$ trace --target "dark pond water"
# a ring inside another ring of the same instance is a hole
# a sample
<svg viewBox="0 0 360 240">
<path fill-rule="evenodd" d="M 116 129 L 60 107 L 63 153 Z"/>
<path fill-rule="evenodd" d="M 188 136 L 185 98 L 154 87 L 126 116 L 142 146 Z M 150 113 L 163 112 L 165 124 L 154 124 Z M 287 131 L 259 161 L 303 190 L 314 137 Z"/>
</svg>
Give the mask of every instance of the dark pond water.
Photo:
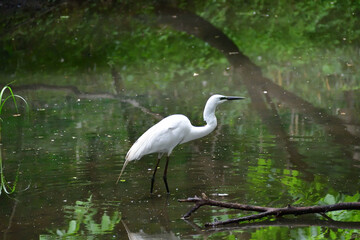
<svg viewBox="0 0 360 240">
<path fill-rule="evenodd" d="M 0 88 L 11 81 L 15 93 L 24 97 L 30 105 L 28 114 L 21 105 L 19 116 L 11 103 L 7 103 L 1 113 L 0 128 L 1 191 L 0 200 L 0 239 L 283 239 L 360 239 L 360 215 L 358 211 L 340 211 L 327 214 L 333 221 L 319 215 L 289 216 L 279 219 L 272 218 L 217 228 L 205 228 L 204 223 L 244 216 L 252 213 L 212 207 L 199 208 L 187 221 L 180 219 L 193 205 L 177 201 L 204 193 L 210 198 L 227 202 L 273 207 L 318 205 L 360 201 L 360 123 L 359 60 L 357 8 L 340 6 L 335 1 L 319 7 L 320 2 L 281 3 L 273 8 L 273 2 L 236 4 L 226 1 L 207 1 L 190 6 L 178 0 L 181 9 L 188 8 L 199 16 L 170 10 L 155 11 L 152 2 L 144 1 L 131 5 L 124 1 L 104 1 L 83 5 L 70 3 L 43 10 L 30 17 L 26 12 L 3 19 L 0 82 Z M 208 136 L 179 146 L 172 152 L 168 172 L 168 181 L 171 194 L 167 196 L 162 177 L 165 161 L 161 162 L 155 183 L 154 194 L 150 195 L 150 182 L 157 155 L 149 155 L 128 165 L 120 183 L 116 184 L 126 153 L 140 135 L 164 116 L 177 113 L 186 114 L 194 125 L 203 125 L 202 112 L 206 100 L 214 93 L 247 97 L 242 101 L 224 103 L 217 108 L 218 128 Z M 198 16 L 214 24 L 217 29 L 200 20 Z M 15 192 L 7 194 L 10 189 L 15 183 Z M 221 31 L 225 32 L 232 40 L 227 39 Z M 343 1 L 352 6 L 352 1 Z"/>
<path fill-rule="evenodd" d="M 164 161 L 160 165 L 160 171 L 155 182 L 155 193 L 150 195 L 150 180 L 156 156 L 149 155 L 137 162 L 130 162 L 122 178 L 126 181 L 115 184 L 127 150 L 140 134 L 158 120 L 154 117 L 123 100 L 93 100 L 70 97 L 62 101 L 44 104 L 39 101 L 34 103 L 32 110 L 27 116 L 14 117 L 10 115 L 4 116 L 2 124 L 2 158 L 5 176 L 11 185 L 17 176 L 16 193 L 8 196 L 1 194 L 2 239 L 52 239 L 58 236 L 81 236 L 85 238 L 124 239 L 134 237 L 138 239 L 228 239 L 234 237 L 244 239 L 282 237 L 287 238 L 306 238 L 325 235 L 330 231 L 334 236 L 351 236 L 357 233 L 353 226 L 336 228 L 316 223 L 317 216 L 300 217 L 285 221 L 248 224 L 226 228 L 204 230 L 199 227 L 216 219 L 223 220 L 237 216 L 237 211 L 206 207 L 197 211 L 187 222 L 180 218 L 193 206 L 176 200 L 204 193 L 214 199 L 256 205 L 279 207 L 289 204 L 300 205 L 309 205 L 357 200 L 359 181 L 359 146 L 343 143 L 328 135 L 323 126 L 315 124 L 304 116 L 290 109 L 279 109 L 282 129 L 290 135 L 285 139 L 272 133 L 267 126 L 278 123 L 262 122 L 257 113 L 251 107 L 249 99 L 238 102 L 229 102 L 218 107 L 217 112 L 219 127 L 207 137 L 177 147 L 172 156 L 169 167 L 168 178 L 171 194 L 167 195 L 161 177 Z M 189 96 L 175 97 L 167 96 L 140 96 L 130 98 L 143 106 L 165 115 L 173 113 L 170 109 L 175 106 L 182 112 L 193 117 L 193 122 L 201 125 L 201 110 L 207 98 L 205 94 L 195 101 Z M 360 217 L 351 212 L 333 215 L 340 221 L 356 221 Z M 155 104 L 149 107 L 149 101 Z"/>
</svg>

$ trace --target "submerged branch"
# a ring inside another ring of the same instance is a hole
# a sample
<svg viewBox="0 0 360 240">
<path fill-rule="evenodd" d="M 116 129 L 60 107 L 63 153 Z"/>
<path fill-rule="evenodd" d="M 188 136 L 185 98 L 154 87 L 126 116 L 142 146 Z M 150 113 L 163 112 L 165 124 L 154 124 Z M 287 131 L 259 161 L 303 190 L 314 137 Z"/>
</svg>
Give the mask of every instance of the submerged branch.
<svg viewBox="0 0 360 240">
<path fill-rule="evenodd" d="M 45 84 L 33 84 L 31 85 L 27 85 L 15 86 L 11 88 L 18 90 L 16 91 L 36 91 L 40 90 L 57 91 L 63 91 L 68 93 L 69 94 L 74 94 L 76 97 L 84 99 L 118 99 L 122 102 L 132 105 L 134 107 L 139 109 L 146 114 L 150 115 L 156 119 L 160 121 L 164 117 L 159 114 L 154 113 L 150 110 L 143 106 L 137 101 L 134 99 L 130 99 L 130 98 L 115 94 L 107 93 L 92 93 L 84 92 L 80 91 L 76 86 L 67 85 L 69 86 L 61 86 Z"/>
<path fill-rule="evenodd" d="M 196 205 L 188 211 L 182 218 L 189 218 L 192 213 L 193 213 L 201 207 L 206 205 L 211 206 L 248 211 L 258 212 L 259 213 L 237 218 L 231 219 L 223 221 L 218 221 L 211 223 L 207 223 L 204 225 L 208 227 L 210 226 L 212 227 L 220 225 L 224 225 L 232 223 L 238 223 L 240 222 L 261 219 L 265 217 L 270 216 L 280 217 L 286 215 L 299 215 L 315 213 L 322 214 L 333 211 L 346 210 L 360 210 L 360 202 L 354 202 L 340 203 L 329 205 L 316 206 L 300 207 L 289 206 L 281 208 L 264 207 L 258 206 L 241 204 L 237 203 L 231 203 L 213 200 L 208 198 L 204 193 L 201 198 L 196 196 L 192 198 L 182 199 L 177 200 L 180 202 L 191 202 Z"/>
</svg>

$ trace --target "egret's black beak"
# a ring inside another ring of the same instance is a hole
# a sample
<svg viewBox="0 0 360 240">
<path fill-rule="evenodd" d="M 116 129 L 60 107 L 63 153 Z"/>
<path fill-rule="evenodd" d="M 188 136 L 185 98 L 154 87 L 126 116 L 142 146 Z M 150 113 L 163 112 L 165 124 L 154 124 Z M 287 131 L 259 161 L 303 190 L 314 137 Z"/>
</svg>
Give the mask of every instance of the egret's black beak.
<svg viewBox="0 0 360 240">
<path fill-rule="evenodd" d="M 225 96 L 227 97 L 221 97 L 220 100 L 241 100 L 246 98 L 243 97 L 229 96 Z"/>
</svg>

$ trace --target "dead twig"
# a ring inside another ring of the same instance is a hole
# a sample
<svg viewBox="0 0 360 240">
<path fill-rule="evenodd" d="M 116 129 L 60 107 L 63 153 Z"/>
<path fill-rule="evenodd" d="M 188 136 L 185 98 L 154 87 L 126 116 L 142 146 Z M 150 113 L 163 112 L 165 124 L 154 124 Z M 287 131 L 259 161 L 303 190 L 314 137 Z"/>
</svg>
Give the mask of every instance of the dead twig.
<svg viewBox="0 0 360 240">
<path fill-rule="evenodd" d="M 214 200 L 210 199 L 203 193 L 201 198 L 196 196 L 192 198 L 182 199 L 177 200 L 180 202 L 190 202 L 195 203 L 195 206 L 188 211 L 182 218 L 189 218 L 192 213 L 193 213 L 201 207 L 206 205 L 211 206 L 248 211 L 258 212 L 259 213 L 238 218 L 222 221 L 218 221 L 211 223 L 206 223 L 205 226 L 208 227 L 213 227 L 232 223 L 236 223 L 258 219 L 260 219 L 269 216 L 273 216 L 280 217 L 286 215 L 299 215 L 315 213 L 324 214 L 331 211 L 348 210 L 360 210 L 360 202 L 354 202 L 340 203 L 329 205 L 316 206 L 300 207 L 296 207 L 288 205 L 287 207 L 279 208 L 265 207 L 235 203 L 231 203 L 219 201 Z"/>
</svg>

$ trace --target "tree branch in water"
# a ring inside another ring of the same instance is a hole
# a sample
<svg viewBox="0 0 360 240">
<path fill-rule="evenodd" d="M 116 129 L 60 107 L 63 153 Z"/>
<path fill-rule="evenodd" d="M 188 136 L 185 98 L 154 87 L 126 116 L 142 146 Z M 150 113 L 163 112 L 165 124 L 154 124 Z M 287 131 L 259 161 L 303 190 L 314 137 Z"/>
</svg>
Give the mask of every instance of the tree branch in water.
<svg viewBox="0 0 360 240">
<path fill-rule="evenodd" d="M 296 207 L 288 205 L 287 207 L 279 208 L 265 207 L 235 203 L 231 203 L 219 201 L 214 200 L 210 199 L 203 193 L 201 198 L 196 196 L 191 198 L 177 200 L 180 202 L 191 202 L 196 205 L 188 211 L 183 217 L 185 219 L 190 217 L 192 213 L 193 213 L 203 206 L 214 206 L 224 208 L 235 209 L 239 210 L 248 211 L 258 212 L 259 213 L 237 218 L 231 219 L 223 221 L 218 221 L 211 223 L 206 223 L 205 226 L 208 227 L 213 227 L 228 224 L 254 220 L 259 219 L 270 216 L 280 217 L 286 215 L 295 215 L 312 214 L 316 213 L 320 214 L 324 214 L 331 211 L 348 210 L 360 210 L 360 202 L 354 202 L 340 203 L 329 205 L 316 206 L 300 207 Z"/>
</svg>

